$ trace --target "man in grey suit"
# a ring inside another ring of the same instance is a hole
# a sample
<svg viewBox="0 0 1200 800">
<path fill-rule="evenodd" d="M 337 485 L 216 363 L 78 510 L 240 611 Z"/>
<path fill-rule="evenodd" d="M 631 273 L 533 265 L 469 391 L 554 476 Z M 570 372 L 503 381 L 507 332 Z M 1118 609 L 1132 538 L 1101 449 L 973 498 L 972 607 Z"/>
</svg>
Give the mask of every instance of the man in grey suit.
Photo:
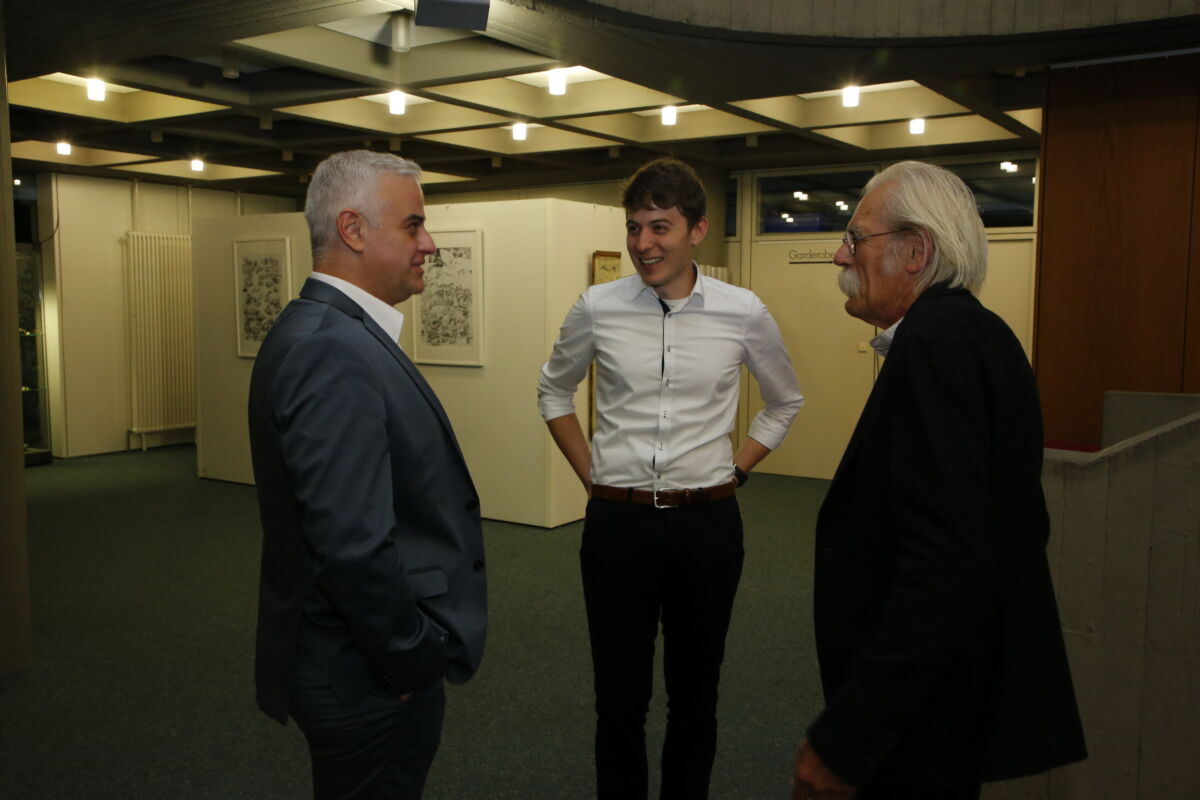
<svg viewBox="0 0 1200 800">
<path fill-rule="evenodd" d="M 486 626 L 486 591 L 479 500 L 449 422 L 435 394 L 397 344 L 404 316 L 392 306 L 424 290 L 423 264 L 436 247 L 426 229 L 419 166 L 391 154 L 353 151 L 335 154 L 320 164 L 310 183 L 305 211 L 312 238 L 314 273 L 276 321 L 260 349 L 251 380 L 249 425 L 263 536 L 256 658 L 257 701 L 262 710 L 284 724 L 290 715 L 308 738 L 316 798 L 420 798 L 440 737 L 444 705 L 443 678 L 460 683 L 471 677 L 481 660 Z"/>
</svg>

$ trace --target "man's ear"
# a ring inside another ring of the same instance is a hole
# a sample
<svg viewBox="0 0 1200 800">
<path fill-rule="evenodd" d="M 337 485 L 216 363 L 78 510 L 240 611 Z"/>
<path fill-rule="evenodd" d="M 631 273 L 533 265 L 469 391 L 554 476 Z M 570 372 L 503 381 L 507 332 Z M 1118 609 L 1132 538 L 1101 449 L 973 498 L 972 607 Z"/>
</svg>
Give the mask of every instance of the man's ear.
<svg viewBox="0 0 1200 800">
<path fill-rule="evenodd" d="M 708 221 L 706 216 L 701 216 L 690 230 L 690 242 L 693 247 L 698 244 L 705 238 L 708 228 Z"/>
<path fill-rule="evenodd" d="M 927 230 L 917 229 L 912 236 L 906 237 L 903 253 L 904 254 L 903 267 L 909 275 L 919 275 L 931 261 L 933 253 L 933 242 Z"/>
<path fill-rule="evenodd" d="M 335 225 L 339 236 L 345 245 L 354 252 L 361 253 L 365 248 L 365 230 L 367 226 L 366 220 L 354 210 L 344 208 L 335 219 Z"/>
</svg>

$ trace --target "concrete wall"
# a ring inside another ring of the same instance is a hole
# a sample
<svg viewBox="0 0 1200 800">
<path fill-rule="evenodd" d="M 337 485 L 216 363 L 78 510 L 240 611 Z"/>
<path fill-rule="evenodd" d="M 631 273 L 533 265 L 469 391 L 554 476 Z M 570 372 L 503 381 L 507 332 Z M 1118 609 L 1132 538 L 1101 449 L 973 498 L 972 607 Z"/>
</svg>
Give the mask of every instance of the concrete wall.
<svg viewBox="0 0 1200 800">
<path fill-rule="evenodd" d="M 1102 435 L 1102 447 L 1108 447 L 1191 414 L 1200 411 L 1200 395 L 1189 394 L 1114 391 L 1107 391 L 1104 397 L 1104 411 Z"/>
<path fill-rule="evenodd" d="M 1040 776 L 986 787 L 984 798 L 1143 798 L 1147 800 L 1192 800 L 1200 795 L 1200 759 L 1195 758 L 1195 743 L 1200 740 L 1200 491 L 1200 413 L 1195 413 L 1092 454 L 1048 450 L 1042 477 L 1053 524 L 1050 550 L 1063 624 L 1090 753 L 1089 760 Z"/>
<path fill-rule="evenodd" d="M 1093 0 L 1089 2 L 1078 0 L 791 0 L 787 2 L 740 2 L 736 0 L 590 0 L 597 5 L 662 20 L 735 31 L 754 31 L 805 36 L 874 37 L 929 37 L 1012 34 L 1084 28 L 1159 19 L 1197 13 L 1197 3 L 1190 0 Z"/>
</svg>

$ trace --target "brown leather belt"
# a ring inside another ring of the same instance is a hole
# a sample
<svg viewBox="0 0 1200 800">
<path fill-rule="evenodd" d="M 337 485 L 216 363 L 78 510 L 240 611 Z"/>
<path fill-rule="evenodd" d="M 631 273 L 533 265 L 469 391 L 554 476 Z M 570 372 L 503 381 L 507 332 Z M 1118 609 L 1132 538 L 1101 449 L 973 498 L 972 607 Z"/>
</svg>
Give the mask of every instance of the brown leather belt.
<svg viewBox="0 0 1200 800">
<path fill-rule="evenodd" d="M 733 497 L 736 491 L 736 483 L 731 482 L 703 488 L 674 490 L 649 490 L 626 487 L 618 487 L 603 485 L 592 485 L 591 497 L 610 501 L 649 505 L 659 508 L 675 508 L 688 505 L 707 503 Z"/>
</svg>

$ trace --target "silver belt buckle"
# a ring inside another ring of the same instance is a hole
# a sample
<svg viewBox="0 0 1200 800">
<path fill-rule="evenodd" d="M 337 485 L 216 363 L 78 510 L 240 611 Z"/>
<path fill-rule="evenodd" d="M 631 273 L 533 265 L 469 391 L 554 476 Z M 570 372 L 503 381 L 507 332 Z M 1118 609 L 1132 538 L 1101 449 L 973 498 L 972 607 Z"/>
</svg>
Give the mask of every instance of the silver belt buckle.
<svg viewBox="0 0 1200 800">
<path fill-rule="evenodd" d="M 659 504 L 659 496 L 660 492 L 668 490 L 653 490 L 653 504 L 654 508 L 658 509 L 662 509 L 671 508 L 672 506 Z"/>
</svg>

